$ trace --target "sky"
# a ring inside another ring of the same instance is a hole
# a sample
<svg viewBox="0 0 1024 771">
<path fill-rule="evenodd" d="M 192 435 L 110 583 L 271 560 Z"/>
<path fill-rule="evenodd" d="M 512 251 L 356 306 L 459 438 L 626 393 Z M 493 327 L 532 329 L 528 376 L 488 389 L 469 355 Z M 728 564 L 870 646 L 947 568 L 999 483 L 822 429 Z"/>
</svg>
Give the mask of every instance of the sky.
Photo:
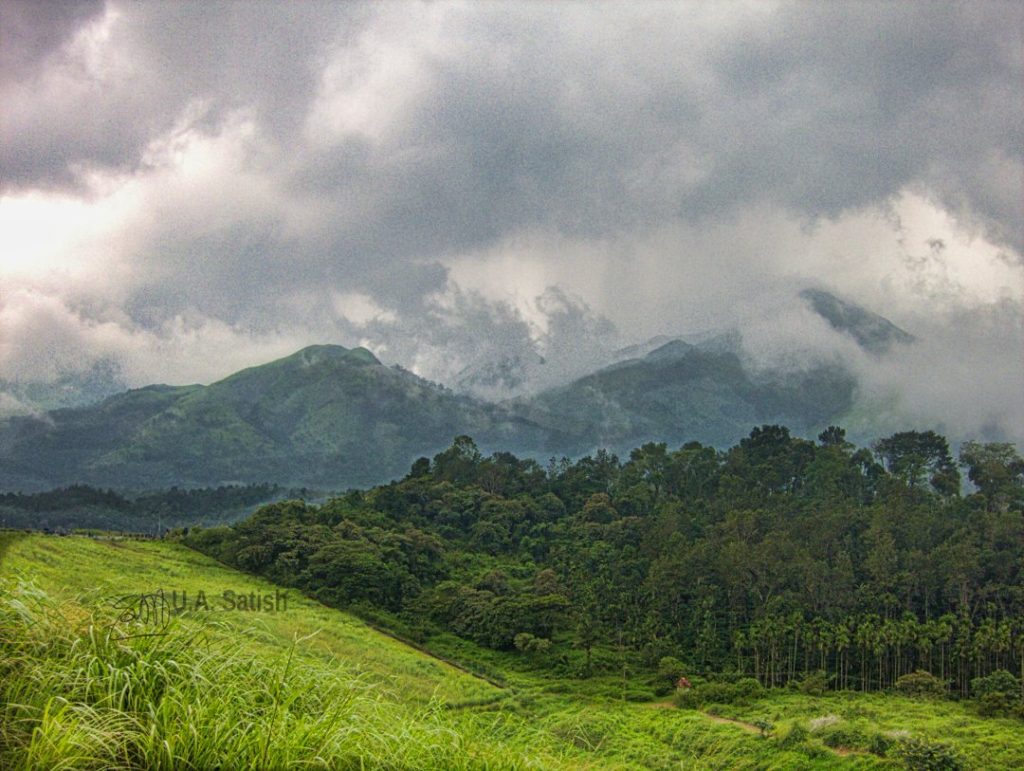
<svg viewBox="0 0 1024 771">
<path fill-rule="evenodd" d="M 49 382 L 109 364 L 124 384 L 208 382 L 316 342 L 363 346 L 430 379 L 496 398 L 552 386 L 608 362 L 621 347 L 651 338 L 737 329 L 750 362 L 766 366 L 839 357 L 860 374 L 864 399 L 964 433 L 1024 437 L 1024 6 L 1012 2 L 420 3 L 0 1 L 0 382 Z M 886 362 L 863 356 L 797 299 L 800 288 L 820 287 L 884 315 L 919 338 L 913 348 Z M 473 376 L 501 365 L 521 375 L 492 389 Z M 17 399 L 0 394 L 0 410 L 18 411 Z"/>
</svg>

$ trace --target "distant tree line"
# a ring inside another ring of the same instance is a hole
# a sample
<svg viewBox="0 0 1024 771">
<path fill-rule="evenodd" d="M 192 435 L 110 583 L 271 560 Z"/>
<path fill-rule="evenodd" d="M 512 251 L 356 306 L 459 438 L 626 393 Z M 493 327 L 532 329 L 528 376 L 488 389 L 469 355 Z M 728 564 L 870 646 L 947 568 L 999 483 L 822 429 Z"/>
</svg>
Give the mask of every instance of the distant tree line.
<svg viewBox="0 0 1024 771">
<path fill-rule="evenodd" d="M 188 524 L 224 522 L 244 516 L 259 504 L 304 491 L 291 491 L 274 484 L 253 484 L 187 489 L 172 488 L 129 496 L 109 489 L 99 489 L 84 485 L 75 485 L 39 493 L 0 493 L 0 525 L 16 528 L 53 529 L 89 528 L 141 532 L 154 532 L 160 529 Z"/>
<path fill-rule="evenodd" d="M 814 441 L 793 437 L 785 427 L 765 424 L 725 452 L 694 442 L 675 450 L 654 442 L 635 449 L 624 462 L 603 450 L 577 460 L 553 460 L 546 466 L 502 452 L 485 458 L 465 435 L 432 459 L 420 458 L 401 481 L 337 497 L 317 507 L 296 499 L 274 503 L 232 526 L 191 530 L 185 542 L 232 565 L 300 589 L 329 604 L 390 615 L 396 625 L 425 637 L 443 630 L 498 650 L 517 650 L 531 663 L 587 674 L 606 665 L 611 650 L 644 666 L 677 659 L 689 673 L 727 672 L 755 677 L 765 686 L 781 686 L 814 676 L 831 688 L 889 689 L 913 673 L 927 672 L 956 694 L 969 695 L 974 681 L 1005 672 L 1019 690 L 1024 667 L 1024 463 L 1010 444 L 967 442 L 954 460 L 945 437 L 930 431 L 899 432 L 866 448 L 854 447 L 839 427 L 830 427 Z M 964 472 L 972 491 L 962 491 Z"/>
</svg>

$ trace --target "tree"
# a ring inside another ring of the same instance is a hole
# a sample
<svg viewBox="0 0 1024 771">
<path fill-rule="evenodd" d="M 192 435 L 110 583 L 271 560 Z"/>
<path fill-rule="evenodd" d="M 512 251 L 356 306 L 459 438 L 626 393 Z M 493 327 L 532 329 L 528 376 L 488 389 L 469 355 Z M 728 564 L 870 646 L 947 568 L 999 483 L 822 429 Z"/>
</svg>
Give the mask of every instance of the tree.
<svg viewBox="0 0 1024 771">
<path fill-rule="evenodd" d="M 1019 505 L 1024 497 L 1024 459 L 1017 453 L 1013 443 L 979 443 L 975 441 L 968 441 L 961 446 L 959 457 L 960 466 L 968 470 L 968 478 L 985 498 L 988 510 L 1005 512 L 1013 505 Z"/>
<path fill-rule="evenodd" d="M 890 473 L 901 480 L 911 489 L 922 489 L 927 482 L 937 492 L 946 496 L 956 495 L 959 491 L 960 477 L 951 455 L 946 438 L 932 431 L 908 431 L 897 433 L 874 444 L 873 448 Z"/>
<path fill-rule="evenodd" d="M 642 484 L 649 488 L 655 499 L 661 494 L 664 485 L 666 472 L 669 461 L 666 443 L 647 443 L 641 447 L 633 450 L 630 455 L 630 461 L 623 467 L 621 483 L 627 487 L 634 484 Z"/>
<path fill-rule="evenodd" d="M 457 484 L 470 484 L 476 481 L 477 468 L 481 460 L 481 454 L 473 440 L 469 436 L 461 435 L 454 439 L 451 447 L 435 456 L 433 462 L 433 470 L 435 478 Z"/>
<path fill-rule="evenodd" d="M 846 441 L 846 433 L 843 428 L 836 426 L 829 426 L 818 435 L 819 441 L 823 447 L 827 447 L 852 448 L 853 445 Z"/>
<path fill-rule="evenodd" d="M 430 460 L 425 457 L 419 457 L 412 465 L 407 478 L 416 478 L 425 476 L 430 473 Z"/>
</svg>

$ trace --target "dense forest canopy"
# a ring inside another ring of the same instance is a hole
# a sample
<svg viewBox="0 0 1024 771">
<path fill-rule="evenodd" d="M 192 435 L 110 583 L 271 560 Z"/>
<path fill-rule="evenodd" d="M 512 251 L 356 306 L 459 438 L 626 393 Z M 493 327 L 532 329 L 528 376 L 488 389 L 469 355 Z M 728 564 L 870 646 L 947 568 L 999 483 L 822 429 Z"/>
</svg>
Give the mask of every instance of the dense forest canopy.
<svg viewBox="0 0 1024 771">
<path fill-rule="evenodd" d="M 243 523 L 185 532 L 185 542 L 230 564 L 303 590 L 326 603 L 368 613 L 421 640 L 445 631 L 495 649 L 517 651 L 533 664 L 583 676 L 610 666 L 609 652 L 636 667 L 743 674 L 777 686 L 815 675 L 834 688 L 885 689 L 922 670 L 964 696 L 996 674 L 1024 675 L 1024 462 L 1011 444 L 966 443 L 955 461 L 945 438 L 933 432 L 900 432 L 866 449 L 849 444 L 842 429 L 830 426 L 815 442 L 793 436 L 782 426 L 765 424 L 725 452 L 692 441 L 675 450 L 654 442 L 633 450 L 625 461 L 602 450 L 578 460 L 553 460 L 546 466 L 502 452 L 485 458 L 466 435 L 432 459 L 420 458 L 401 481 L 336 497 L 317 507 L 295 499 L 266 505 Z"/>
</svg>

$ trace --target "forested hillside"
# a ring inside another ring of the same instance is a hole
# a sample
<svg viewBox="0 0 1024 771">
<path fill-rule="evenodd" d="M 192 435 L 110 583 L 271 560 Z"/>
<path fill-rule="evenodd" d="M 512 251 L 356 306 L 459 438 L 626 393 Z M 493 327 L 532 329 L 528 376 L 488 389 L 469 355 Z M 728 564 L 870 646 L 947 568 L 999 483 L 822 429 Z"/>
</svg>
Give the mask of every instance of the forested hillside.
<svg viewBox="0 0 1024 771">
<path fill-rule="evenodd" d="M 796 438 L 784 427 L 766 424 L 725 452 L 693 442 L 672 451 L 663 444 L 644 444 L 623 461 L 605 452 L 543 466 L 503 452 L 484 458 L 469 437 L 459 437 L 444 453 L 417 461 L 402 481 L 344 495 L 317 507 L 297 500 L 274 503 L 236 526 L 188 530 L 184 542 L 231 565 L 300 589 L 333 606 L 348 607 L 420 640 L 451 640 L 452 634 L 494 649 L 517 651 L 525 664 L 570 675 L 661 670 L 663 675 L 726 673 L 756 677 L 764 687 L 811 681 L 833 689 L 937 688 L 958 695 L 990 693 L 993 711 L 1020 711 L 1020 678 L 1024 664 L 1024 465 L 1012 445 L 967 443 L 954 460 L 945 438 L 932 432 L 903 432 L 877 442 L 870 450 L 849 444 L 840 428 L 830 427 L 815 442 Z"/>
<path fill-rule="evenodd" d="M 477 403 L 398 368 L 384 366 L 366 349 L 324 345 L 307 347 L 288 357 L 241 371 L 208 386 L 151 386 L 122 393 L 95 405 L 0 421 L 0 489 L 37 491 L 71 483 L 140 491 L 173 486 L 198 487 L 264 483 L 342 489 L 351 485 L 369 485 L 398 476 L 419 453 L 438 451 L 456 434 L 470 431 L 496 445 L 541 447 L 547 434 L 495 405 Z"/>
</svg>

